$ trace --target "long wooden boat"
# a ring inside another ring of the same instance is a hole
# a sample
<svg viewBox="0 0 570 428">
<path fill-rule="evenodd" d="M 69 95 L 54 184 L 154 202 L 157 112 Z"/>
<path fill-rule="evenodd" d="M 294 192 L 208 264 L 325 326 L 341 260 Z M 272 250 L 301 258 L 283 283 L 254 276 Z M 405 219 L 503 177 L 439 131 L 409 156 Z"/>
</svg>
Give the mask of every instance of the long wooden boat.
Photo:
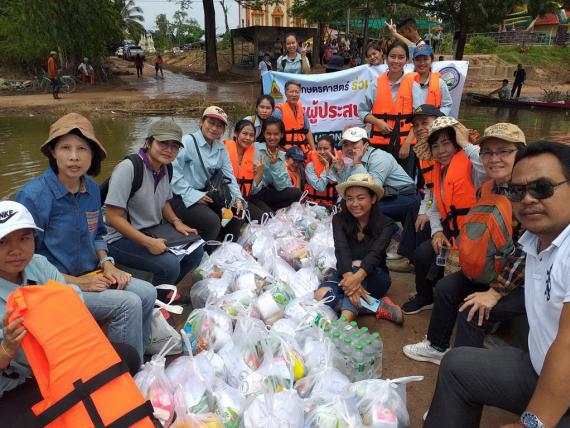
<svg viewBox="0 0 570 428">
<path fill-rule="evenodd" d="M 570 102 L 566 101 L 555 102 L 529 101 L 513 99 L 502 99 L 483 94 L 475 93 L 467 93 L 468 96 L 482 104 L 486 104 L 502 106 L 514 107 L 537 108 L 570 110 Z"/>
</svg>

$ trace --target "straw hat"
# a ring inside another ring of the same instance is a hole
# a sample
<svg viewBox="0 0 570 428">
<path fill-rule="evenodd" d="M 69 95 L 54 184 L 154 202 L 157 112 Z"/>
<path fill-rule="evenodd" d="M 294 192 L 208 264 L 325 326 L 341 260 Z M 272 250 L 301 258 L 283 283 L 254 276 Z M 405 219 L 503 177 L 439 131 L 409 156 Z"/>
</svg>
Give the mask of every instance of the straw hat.
<svg viewBox="0 0 570 428">
<path fill-rule="evenodd" d="M 377 183 L 371 175 L 366 173 L 357 173 L 359 174 L 354 174 L 348 177 L 347 181 L 337 185 L 336 189 L 340 197 L 344 198 L 345 192 L 348 188 L 355 187 L 363 187 L 372 190 L 376 195 L 379 201 L 383 197 L 384 191 L 383 187 Z"/>
<path fill-rule="evenodd" d="M 433 160 L 431 149 L 428 143 L 429 137 L 434 133 L 442 129 L 452 127 L 459 123 L 455 118 L 447 116 L 442 116 L 436 118 L 432 124 L 428 134 L 427 138 L 416 143 L 413 149 L 418 159 L 425 161 Z"/>
<path fill-rule="evenodd" d="M 525 135 L 521 129 L 516 125 L 509 123 L 497 123 L 486 128 L 482 137 L 474 143 L 480 145 L 487 140 L 492 138 L 501 140 L 510 143 L 518 143 L 526 145 L 526 140 Z"/>
<path fill-rule="evenodd" d="M 50 153 L 49 147 L 51 142 L 60 137 L 68 134 L 77 129 L 83 137 L 93 143 L 101 159 L 104 160 L 107 155 L 106 151 L 102 144 L 96 139 L 93 127 L 90 121 L 83 116 L 77 113 L 69 113 L 59 119 L 50 126 L 48 138 L 40 148 L 41 152 L 47 157 L 49 157 Z"/>
</svg>

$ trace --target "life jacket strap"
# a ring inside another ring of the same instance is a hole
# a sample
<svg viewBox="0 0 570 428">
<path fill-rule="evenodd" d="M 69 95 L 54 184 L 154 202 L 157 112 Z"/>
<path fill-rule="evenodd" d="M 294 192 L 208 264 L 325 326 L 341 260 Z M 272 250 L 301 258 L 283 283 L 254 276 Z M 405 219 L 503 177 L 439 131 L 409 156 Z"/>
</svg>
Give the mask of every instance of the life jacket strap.
<svg viewBox="0 0 570 428">
<path fill-rule="evenodd" d="M 80 379 L 73 383 L 74 389 L 69 393 L 37 416 L 38 422 L 43 426 L 48 425 L 80 402 L 84 405 L 87 412 L 95 428 L 106 428 L 100 416 L 96 407 L 91 398 L 91 394 L 118 377 L 129 371 L 128 367 L 122 360 L 101 372 L 85 382 Z M 125 428 L 132 425 L 136 421 L 152 415 L 152 405 L 148 413 L 148 406 L 143 404 L 120 418 L 112 424 L 113 428 Z M 132 417 L 138 417 L 138 419 L 128 419 L 126 424 L 113 425 L 132 413 Z"/>
<path fill-rule="evenodd" d="M 467 215 L 471 208 L 457 208 L 453 205 L 451 205 L 450 210 L 444 220 L 449 227 L 451 236 L 455 239 L 459 234 L 459 228 L 457 220 L 459 216 Z"/>
</svg>

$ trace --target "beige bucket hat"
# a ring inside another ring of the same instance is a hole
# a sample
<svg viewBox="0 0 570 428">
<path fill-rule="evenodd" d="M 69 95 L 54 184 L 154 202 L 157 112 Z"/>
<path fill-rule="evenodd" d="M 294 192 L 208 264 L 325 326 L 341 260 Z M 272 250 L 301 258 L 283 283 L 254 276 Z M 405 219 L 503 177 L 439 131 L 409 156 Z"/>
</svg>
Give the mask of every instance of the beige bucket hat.
<svg viewBox="0 0 570 428">
<path fill-rule="evenodd" d="M 365 173 L 357 173 L 359 174 L 354 174 L 348 177 L 347 181 L 337 185 L 336 189 L 339 195 L 344 199 L 345 192 L 348 188 L 355 187 L 364 187 L 369 189 L 373 191 L 376 195 L 379 201 L 383 197 L 384 193 L 383 187 L 375 181 L 373 177 L 369 174 Z"/>
</svg>

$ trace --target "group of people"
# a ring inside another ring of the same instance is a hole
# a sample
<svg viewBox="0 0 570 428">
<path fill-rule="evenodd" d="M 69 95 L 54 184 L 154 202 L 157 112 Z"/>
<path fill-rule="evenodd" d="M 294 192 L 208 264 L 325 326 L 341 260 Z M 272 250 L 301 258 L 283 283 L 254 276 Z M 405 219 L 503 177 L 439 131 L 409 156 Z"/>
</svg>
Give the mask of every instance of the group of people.
<svg viewBox="0 0 570 428">
<path fill-rule="evenodd" d="M 224 139 L 229 121 L 222 107 L 206 107 L 197 130 L 186 135 L 171 117 L 153 122 L 140 149 L 116 165 L 103 193 L 95 182 L 107 153 L 87 118 L 72 112 L 53 123 L 40 149 L 50 163 L 44 174 L 31 180 L 16 194 L 16 202 L 0 201 L 0 313 L 3 317 L 0 346 L 0 414 L 7 423 L 33 427 L 31 405 L 39 394 L 20 344 L 26 333 L 21 318 L 9 322 L 5 306 L 9 293 L 20 287 L 52 280 L 73 285 L 96 320 L 107 323 L 107 335 L 123 359 L 135 366 L 143 359 L 155 300 L 172 297 L 154 289 L 160 283 L 179 284 L 213 248 L 211 240 L 237 239 L 245 222 L 259 219 L 304 198 L 338 210 L 332 220 L 337 266 L 336 276 L 320 285 L 314 296 L 350 320 L 367 312 L 402 325 L 406 316 L 432 310 L 425 340 L 403 347 L 404 355 L 415 360 L 440 364 L 438 383 L 424 426 L 478 426 L 483 405 L 494 405 L 522 415 L 518 427 L 570 427 L 570 404 L 568 352 L 570 344 L 570 213 L 564 206 L 570 195 L 570 147 L 554 142 L 527 143 L 524 132 L 515 124 L 499 123 L 489 126 L 480 137 L 450 116 L 451 98 L 439 75 L 429 69 L 434 54 L 429 45 L 416 45 L 411 53 L 416 71 L 405 74 L 403 68 L 410 57 L 409 44 L 396 40 L 385 53 L 388 70 L 373 82 L 358 109 L 359 117 L 371 128 L 353 127 L 344 130 L 339 148 L 330 136 L 314 136 L 300 100 L 301 84 L 291 79 L 285 86 L 286 101 L 278 105 L 268 94 L 257 98 L 255 113 L 235 123 L 233 138 Z M 486 326 L 527 313 L 529 328 L 529 353 L 515 349 L 482 350 Z M 391 284 L 387 255 L 388 246 L 399 235 L 398 253 L 414 268 L 416 294 L 399 306 L 386 296 Z M 207 243 L 181 258 L 170 252 L 164 240 L 147 232 L 162 223 L 184 236 L 199 235 Z M 473 236 L 474 210 L 480 210 L 501 226 Z M 370 66 L 381 64 L 385 54 L 374 42 L 367 47 L 366 54 Z M 504 254 L 490 244 L 502 229 L 512 247 Z M 152 283 L 131 276 L 131 268 L 152 273 Z M 469 244 L 473 250 L 453 265 L 451 256 Z M 285 66 L 303 67 L 303 57 L 286 58 Z M 473 264 L 492 274 L 484 281 L 473 273 Z M 455 348 L 450 350 L 452 332 L 457 323 Z M 187 303 L 187 296 L 176 295 L 177 303 Z"/>
</svg>

